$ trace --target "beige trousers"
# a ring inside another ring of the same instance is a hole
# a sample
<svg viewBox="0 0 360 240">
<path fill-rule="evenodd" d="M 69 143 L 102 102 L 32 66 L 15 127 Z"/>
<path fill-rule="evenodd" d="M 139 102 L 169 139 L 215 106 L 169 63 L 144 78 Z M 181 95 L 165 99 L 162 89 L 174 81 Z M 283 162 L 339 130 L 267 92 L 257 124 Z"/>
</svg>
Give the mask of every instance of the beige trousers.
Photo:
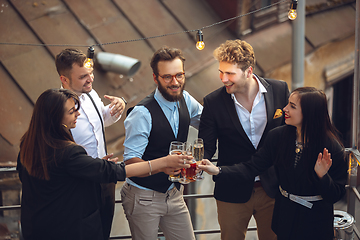
<svg viewBox="0 0 360 240">
<path fill-rule="evenodd" d="M 253 189 L 252 195 L 248 202 L 244 203 L 230 203 L 217 200 L 218 219 L 221 231 L 221 240 L 244 240 L 251 216 L 253 215 L 256 221 L 258 236 L 259 240 L 276 240 L 277 238 L 275 234 L 271 229 L 271 224 L 273 211 L 275 200 L 267 196 L 267 195 L 262 187 L 258 187 Z"/>
<path fill-rule="evenodd" d="M 124 211 L 128 221 L 132 237 L 133 240 L 157 240 L 158 228 L 163 232 L 167 240 L 195 240 L 193 229 L 189 212 L 182 196 L 183 189 L 182 185 L 179 192 L 175 187 L 164 194 L 156 191 L 143 190 L 128 184 L 125 182 L 121 190 L 122 203 Z"/>
</svg>

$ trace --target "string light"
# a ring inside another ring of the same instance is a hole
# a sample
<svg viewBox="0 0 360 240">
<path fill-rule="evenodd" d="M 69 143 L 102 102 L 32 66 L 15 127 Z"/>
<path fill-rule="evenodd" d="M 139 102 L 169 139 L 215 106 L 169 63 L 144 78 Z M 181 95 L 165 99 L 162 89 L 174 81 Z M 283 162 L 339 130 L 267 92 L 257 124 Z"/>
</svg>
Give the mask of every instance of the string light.
<svg viewBox="0 0 360 240">
<path fill-rule="evenodd" d="M 203 50 L 205 46 L 205 44 L 203 40 L 203 34 L 201 30 L 198 30 L 197 35 L 197 39 L 196 48 L 199 50 Z"/>
<path fill-rule="evenodd" d="M 202 31 L 200 30 L 189 30 L 185 31 L 182 31 L 178 32 L 170 33 L 154 36 L 140 38 L 127 40 L 110 42 L 106 43 L 101 43 L 93 44 L 90 48 L 89 45 L 73 44 L 45 44 L 41 43 L 37 44 L 33 43 L 18 43 L 0 42 L 0 45 L 7 45 L 28 46 L 38 46 L 59 47 L 89 47 L 89 50 L 93 46 L 103 46 L 107 45 L 116 44 L 126 43 L 140 41 L 157 38 L 185 33 L 195 32 L 196 31 L 201 32 L 201 37 L 202 35 Z M 288 2 L 290 0 L 280 0 L 277 2 L 269 5 L 250 12 L 243 14 L 227 19 L 217 22 L 207 26 L 202 27 L 201 29 L 211 28 L 211 27 L 222 24 L 226 22 L 233 21 L 239 18 L 241 18 L 261 11 L 272 7 L 280 4 L 284 2 Z M 297 0 L 296 1 L 292 0 L 297 5 Z M 202 49 L 206 46 L 204 45 L 203 45 Z"/>
<path fill-rule="evenodd" d="M 84 66 L 87 68 L 93 68 L 93 64 L 94 64 L 93 60 L 94 54 L 94 49 L 91 45 L 88 49 L 86 62 L 85 62 Z"/>
<path fill-rule="evenodd" d="M 296 12 L 298 1 L 296 0 L 292 0 L 292 2 L 290 6 L 290 9 L 288 13 L 288 18 L 291 20 L 295 20 L 297 16 L 297 12 Z"/>
</svg>

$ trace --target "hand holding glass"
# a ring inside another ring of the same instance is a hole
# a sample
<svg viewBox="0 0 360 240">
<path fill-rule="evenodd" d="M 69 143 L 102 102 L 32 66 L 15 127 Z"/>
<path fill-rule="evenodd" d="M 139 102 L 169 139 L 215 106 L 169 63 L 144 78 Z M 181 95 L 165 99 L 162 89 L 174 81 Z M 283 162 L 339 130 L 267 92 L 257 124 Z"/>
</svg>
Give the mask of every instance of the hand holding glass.
<svg viewBox="0 0 360 240">
<path fill-rule="evenodd" d="M 196 168 L 196 163 L 193 159 L 193 163 L 191 164 L 190 163 L 190 168 L 183 168 L 181 174 L 181 179 L 178 181 L 183 184 L 187 184 L 191 182 L 193 175 L 194 177 L 195 172 L 194 172 Z M 192 156 L 192 146 L 190 143 L 186 142 L 184 144 L 184 148 L 183 155 L 188 156 Z M 193 164 L 195 164 L 195 169 L 193 168 Z M 192 170 L 194 171 L 191 171 Z"/>
<path fill-rule="evenodd" d="M 169 152 L 170 155 L 181 155 L 183 153 L 184 149 L 184 144 L 182 142 L 176 141 L 172 141 L 170 145 Z M 176 175 L 169 175 L 168 179 L 173 182 L 178 182 L 180 179 L 180 173 Z"/>
</svg>

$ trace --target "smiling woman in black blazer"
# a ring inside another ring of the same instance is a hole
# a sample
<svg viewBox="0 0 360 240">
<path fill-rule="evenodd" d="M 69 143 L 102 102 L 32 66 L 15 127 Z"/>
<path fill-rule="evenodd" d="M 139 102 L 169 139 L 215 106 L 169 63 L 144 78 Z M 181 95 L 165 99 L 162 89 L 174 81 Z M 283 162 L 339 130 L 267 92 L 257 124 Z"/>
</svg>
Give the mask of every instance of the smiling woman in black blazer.
<svg viewBox="0 0 360 240">
<path fill-rule="evenodd" d="M 271 166 L 274 165 L 279 182 L 279 190 L 276 196 L 272 224 L 273 231 L 277 234 L 278 240 L 333 240 L 333 204 L 342 198 L 345 193 L 345 185 L 347 178 L 347 167 L 345 159 L 344 149 L 336 134 L 336 130 L 331 123 L 328 113 L 326 96 L 323 92 L 311 87 L 305 87 L 294 90 L 290 96 L 288 105 L 284 108 L 286 125 L 273 129 L 267 136 L 263 147 L 247 162 L 219 168 L 215 166 L 207 160 L 203 160 L 199 168 L 204 170 L 210 174 L 216 175 L 217 181 L 227 181 L 231 180 L 235 182 L 251 179 Z"/>
<path fill-rule="evenodd" d="M 189 161 L 183 160 L 191 158 L 184 156 L 168 156 L 150 161 L 128 165 L 114 163 L 117 157 L 109 161 L 88 156 L 84 148 L 75 143 L 69 129 L 76 127 L 76 120 L 79 115 L 78 111 L 80 104 L 77 94 L 65 89 L 49 89 L 40 96 L 35 104 L 29 128 L 22 138 L 21 142 L 17 168 L 22 185 L 21 216 L 22 233 L 25 240 L 45 240 L 54 239 L 58 240 L 71 239 L 77 240 L 86 239 L 103 240 L 101 220 L 99 213 L 99 183 L 104 183 L 124 181 L 126 177 L 158 173 L 162 168 L 169 167 L 180 168 L 189 166 Z"/>
</svg>

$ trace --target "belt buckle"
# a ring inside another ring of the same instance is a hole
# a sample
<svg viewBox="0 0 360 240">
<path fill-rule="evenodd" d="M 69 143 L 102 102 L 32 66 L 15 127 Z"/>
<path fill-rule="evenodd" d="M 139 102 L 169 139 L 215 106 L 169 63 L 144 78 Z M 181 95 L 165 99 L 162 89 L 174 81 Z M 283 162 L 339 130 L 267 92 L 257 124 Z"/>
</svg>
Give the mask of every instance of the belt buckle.
<svg viewBox="0 0 360 240">
<path fill-rule="evenodd" d="M 299 196 L 294 195 L 289 193 L 281 188 L 281 186 L 279 186 L 280 191 L 283 196 L 288 198 L 292 201 L 297 203 L 310 209 L 312 208 L 313 204 L 310 202 L 304 199 Z"/>
<path fill-rule="evenodd" d="M 283 196 L 288 198 L 289 196 L 289 195 L 286 191 L 281 188 L 281 186 L 279 186 L 280 191 Z"/>
</svg>

